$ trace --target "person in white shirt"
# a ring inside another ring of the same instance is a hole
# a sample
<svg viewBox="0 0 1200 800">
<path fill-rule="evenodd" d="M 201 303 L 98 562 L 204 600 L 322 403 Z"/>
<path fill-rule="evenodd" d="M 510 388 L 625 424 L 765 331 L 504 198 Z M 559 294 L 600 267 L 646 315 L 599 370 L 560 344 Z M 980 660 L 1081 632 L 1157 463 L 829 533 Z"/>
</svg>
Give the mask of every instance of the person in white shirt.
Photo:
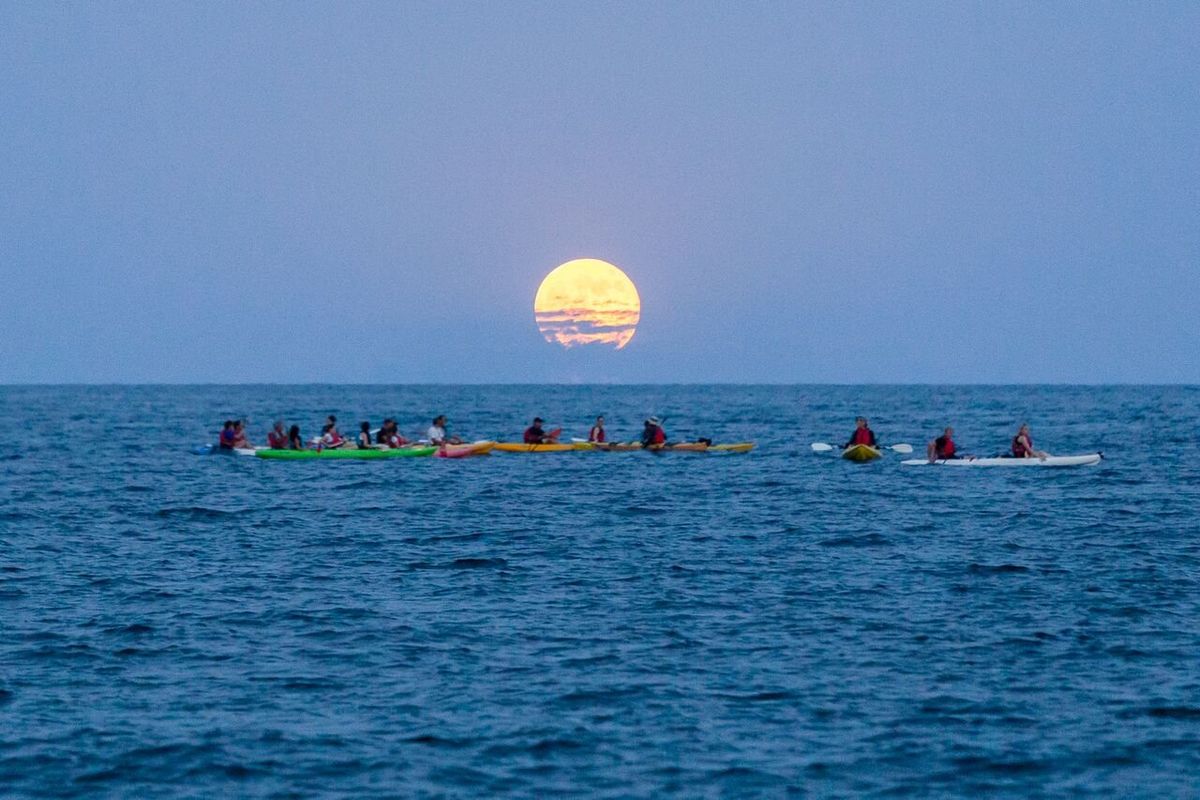
<svg viewBox="0 0 1200 800">
<path fill-rule="evenodd" d="M 444 415 L 439 415 L 433 421 L 433 423 L 426 433 L 426 437 L 432 445 L 439 446 L 445 444 L 460 444 L 463 442 L 458 437 L 450 436 L 448 437 L 445 429 L 446 419 Z"/>
</svg>

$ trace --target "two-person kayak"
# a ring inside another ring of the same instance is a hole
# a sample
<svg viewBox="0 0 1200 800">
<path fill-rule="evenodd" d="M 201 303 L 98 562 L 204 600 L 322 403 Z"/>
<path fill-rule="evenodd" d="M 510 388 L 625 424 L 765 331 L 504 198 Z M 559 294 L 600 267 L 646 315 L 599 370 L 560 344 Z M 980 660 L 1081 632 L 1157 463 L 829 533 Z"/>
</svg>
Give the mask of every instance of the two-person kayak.
<svg viewBox="0 0 1200 800">
<path fill-rule="evenodd" d="M 1089 454 L 1062 456 L 1049 455 L 1044 458 L 1031 457 L 1021 458 L 1008 456 L 1000 457 L 969 457 L 949 459 L 911 459 L 902 461 L 901 464 L 907 466 L 950 466 L 973 467 L 1066 467 L 1095 465 L 1100 463 L 1104 455 L 1098 452 Z"/>
<path fill-rule="evenodd" d="M 433 455 L 439 449 L 433 446 L 408 446 L 399 448 L 377 449 L 348 449 L 331 448 L 318 450 L 312 449 L 301 450 L 281 449 L 260 449 L 254 453 L 258 458 L 278 460 L 379 460 L 404 457 L 424 457 Z"/>
<path fill-rule="evenodd" d="M 756 445 L 752 442 L 743 442 L 723 444 L 709 444 L 705 442 L 684 442 L 673 444 L 660 444 L 645 446 L 639 442 L 611 443 L 583 442 L 574 442 L 570 444 L 529 444 L 513 442 L 500 442 L 495 445 L 495 450 L 500 452 L 521 453 L 557 453 L 579 451 L 623 452 L 632 451 L 673 452 L 695 452 L 740 453 L 750 452 Z"/>
</svg>

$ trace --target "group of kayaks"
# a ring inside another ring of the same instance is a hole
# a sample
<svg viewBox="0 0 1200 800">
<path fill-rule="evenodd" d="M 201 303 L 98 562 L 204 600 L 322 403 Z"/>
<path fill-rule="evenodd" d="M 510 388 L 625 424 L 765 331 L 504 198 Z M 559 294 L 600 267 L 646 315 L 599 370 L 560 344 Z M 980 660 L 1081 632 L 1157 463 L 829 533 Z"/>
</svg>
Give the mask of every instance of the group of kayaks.
<svg viewBox="0 0 1200 800">
<path fill-rule="evenodd" d="M 304 449 L 239 448 L 232 450 L 223 450 L 212 445 L 199 446 L 192 451 L 198 454 L 227 453 L 273 460 L 377 460 L 412 457 L 461 458 L 483 455 L 493 452 L 514 453 L 561 453 L 594 451 L 609 452 L 651 451 L 657 452 L 712 453 L 747 453 L 756 446 L 751 442 L 720 444 L 693 442 L 645 446 L 638 442 L 620 443 L 583 442 L 531 444 L 512 442 L 479 441 L 470 443 L 437 446 L 422 444 L 393 448 L 366 449 L 348 448 Z M 949 459 L 907 459 L 900 462 L 904 466 L 1011 467 L 1066 467 L 1096 465 L 1103 459 L 1103 454 L 1098 452 L 1079 455 L 1020 458 L 1010 457 L 968 457 Z M 843 448 L 840 457 L 853 462 L 870 462 L 882 457 L 884 448 L 858 444 Z M 910 445 L 893 445 L 886 448 L 902 454 L 913 452 Z M 821 448 L 814 445 L 814 450 L 818 452 L 830 447 Z"/>
<path fill-rule="evenodd" d="M 415 457 L 460 458 L 483 455 L 493 452 L 516 453 L 560 453 L 593 451 L 612 452 L 640 451 L 702 453 L 746 453 L 756 446 L 751 442 L 723 444 L 710 444 L 706 441 L 644 446 L 640 442 L 618 443 L 581 442 L 532 444 L 517 442 L 478 441 L 473 443 L 436 445 L 419 444 L 394 448 L 349 448 L 297 449 L 247 448 L 222 449 L 208 444 L 193 449 L 195 454 L 232 454 L 277 460 L 293 460 L 338 459 L 369 460 Z"/>
</svg>

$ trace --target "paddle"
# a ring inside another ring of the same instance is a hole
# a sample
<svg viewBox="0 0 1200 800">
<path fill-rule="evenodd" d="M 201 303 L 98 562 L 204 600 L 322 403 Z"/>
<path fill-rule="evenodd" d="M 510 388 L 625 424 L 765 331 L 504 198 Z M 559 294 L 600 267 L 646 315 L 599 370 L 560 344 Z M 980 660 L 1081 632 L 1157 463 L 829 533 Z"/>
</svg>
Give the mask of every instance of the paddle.
<svg viewBox="0 0 1200 800">
<path fill-rule="evenodd" d="M 880 447 L 880 449 L 886 449 L 898 453 L 905 454 L 909 454 L 913 452 L 913 448 L 911 444 L 903 443 L 892 445 L 885 445 Z M 831 445 L 827 443 L 819 442 L 811 443 L 811 448 L 813 452 L 826 452 L 844 449 L 839 446 Z"/>
</svg>

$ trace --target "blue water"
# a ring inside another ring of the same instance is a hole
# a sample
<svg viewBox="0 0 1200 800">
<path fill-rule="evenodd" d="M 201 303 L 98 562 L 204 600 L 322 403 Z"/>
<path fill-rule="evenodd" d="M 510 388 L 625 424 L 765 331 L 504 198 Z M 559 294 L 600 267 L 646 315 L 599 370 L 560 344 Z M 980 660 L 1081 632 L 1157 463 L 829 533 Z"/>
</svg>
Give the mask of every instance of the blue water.
<svg viewBox="0 0 1200 800">
<path fill-rule="evenodd" d="M 963 796 L 1196 797 L 1200 784 L 1200 388 L 1172 387 L 246 387 L 0 387 L 0 694 L 0 795 L 37 797 L 592 796 L 604 797 Z M 257 437 L 279 415 L 311 434 L 330 411 L 351 431 L 359 419 L 394 415 L 414 435 L 441 411 L 466 438 L 515 438 L 535 413 L 579 436 L 598 412 L 621 439 L 634 435 L 646 414 L 664 415 L 673 438 L 755 439 L 760 447 L 746 456 L 630 453 L 293 463 L 188 454 L 229 415 L 245 416 Z M 860 466 L 810 452 L 809 442 L 844 440 L 861 411 L 885 441 L 922 444 L 949 422 L 964 450 L 991 455 L 1028 419 L 1038 446 L 1060 454 L 1105 450 L 1102 466 L 1062 470 L 962 470 L 900 467 L 898 457 Z"/>
</svg>

